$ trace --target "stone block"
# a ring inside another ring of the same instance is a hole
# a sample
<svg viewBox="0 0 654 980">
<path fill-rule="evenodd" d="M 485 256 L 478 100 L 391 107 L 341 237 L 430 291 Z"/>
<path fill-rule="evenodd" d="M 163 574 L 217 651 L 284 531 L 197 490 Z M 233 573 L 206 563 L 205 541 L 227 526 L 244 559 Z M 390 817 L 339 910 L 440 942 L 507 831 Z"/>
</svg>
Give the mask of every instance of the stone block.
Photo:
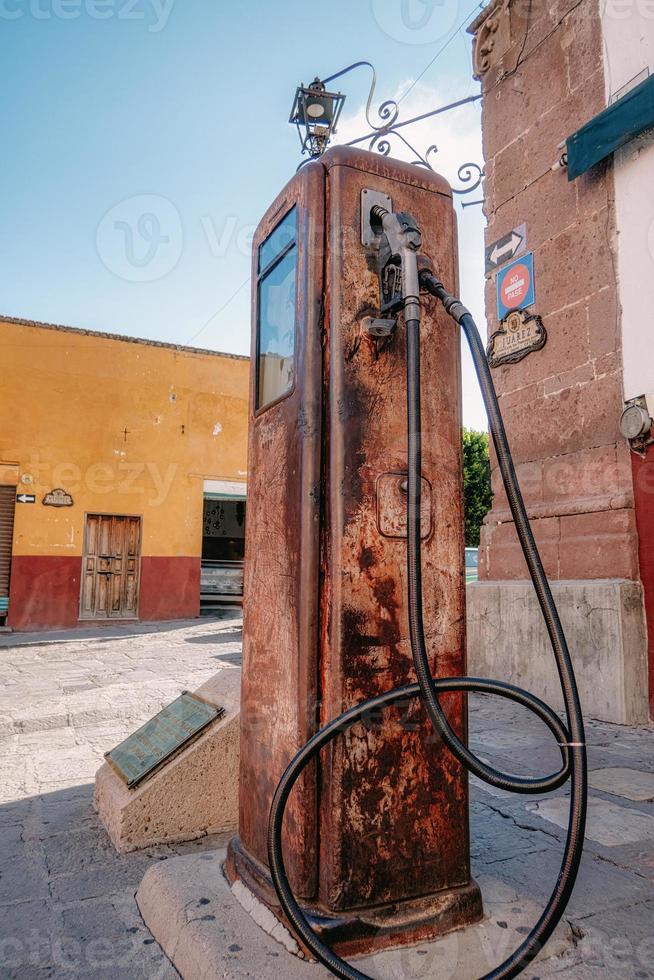
<svg viewBox="0 0 654 980">
<path fill-rule="evenodd" d="M 560 577 L 566 579 L 615 578 L 638 579 L 638 540 L 633 509 L 620 509 L 561 517 L 561 537 L 559 551 Z"/>
<path fill-rule="evenodd" d="M 504 79 L 486 99 L 486 106 L 484 130 L 484 150 L 487 157 L 493 156 L 504 148 L 513 146 L 517 138 L 530 126 L 531 122 L 562 102 L 568 94 L 567 55 L 558 38 L 553 37 L 546 43 L 536 48 L 536 39 L 530 29 L 530 37 L 518 71 Z M 514 65 L 521 56 L 523 29 L 519 44 L 505 57 L 505 63 L 511 62 L 511 55 L 515 53 Z M 542 84 L 543 77 L 548 79 L 548 84 Z"/>
<path fill-rule="evenodd" d="M 106 762 L 98 771 L 95 784 L 94 805 L 115 847 L 123 853 L 156 844 L 190 840 L 210 834 L 235 830 L 238 823 L 238 788 L 240 711 L 238 697 L 239 671 L 222 671 L 197 690 L 202 697 L 227 709 L 223 718 L 213 723 L 183 750 L 137 787 L 130 789 Z"/>
<path fill-rule="evenodd" d="M 588 300 L 582 299 L 577 303 L 544 317 L 543 323 L 547 332 L 547 342 L 542 349 L 530 354 L 517 363 L 504 365 L 494 370 L 494 375 L 501 377 L 501 391 L 505 393 L 543 382 L 542 393 L 547 395 L 582 382 L 588 382 L 594 378 L 594 369 L 591 359 L 588 337 Z"/>
<path fill-rule="evenodd" d="M 488 201 L 489 224 L 486 230 L 486 240 L 489 244 L 524 222 L 527 226 L 527 249 L 535 249 L 566 228 L 574 226 L 578 218 L 578 193 L 574 183 L 568 182 L 561 171 L 550 171 L 540 173 L 537 181 L 507 200 Z M 486 165 L 491 177 L 496 161 L 490 159 Z M 557 151 L 554 146 L 554 156 L 550 162 L 554 163 Z M 600 206 L 607 206 L 605 198 Z"/>
<path fill-rule="evenodd" d="M 527 575 L 527 567 L 517 537 L 513 522 L 495 524 L 489 523 L 483 526 L 482 545 L 486 552 L 481 578 L 498 580 L 509 579 L 524 579 Z M 560 532 L 558 518 L 533 519 L 531 524 L 546 574 L 552 578 L 559 578 L 559 542 Z"/>
<path fill-rule="evenodd" d="M 621 349 L 620 325 L 615 287 L 611 284 L 593 294 L 588 301 L 588 336 L 591 357 L 600 357 Z"/>
<path fill-rule="evenodd" d="M 632 485 L 630 467 L 623 466 L 622 453 L 619 460 L 615 445 L 585 449 L 543 460 L 543 498 L 561 513 L 564 505 L 571 505 L 578 511 L 589 509 L 600 510 L 610 506 L 611 500 L 621 494 L 631 494 Z M 594 501 L 601 502 L 601 506 L 593 505 Z"/>
<path fill-rule="evenodd" d="M 594 380 L 594 367 L 592 363 L 588 361 L 573 368 L 569 368 L 544 380 L 544 393 L 546 397 L 552 395 L 557 394 L 570 388 L 578 385 L 587 383 Z M 561 361 L 560 364 L 565 364 L 565 361 Z"/>
<path fill-rule="evenodd" d="M 528 510 L 543 503 L 543 465 L 541 460 L 517 464 L 516 473 Z M 500 512 L 506 515 L 506 519 L 510 519 L 508 503 L 499 467 L 496 465 L 491 471 L 491 483 L 493 495 L 493 518 Z"/>
<path fill-rule="evenodd" d="M 589 6 L 584 5 L 583 9 L 575 12 L 562 23 L 561 44 L 566 53 L 569 85 L 572 90 L 585 83 L 590 76 L 597 72 L 603 73 L 603 39 L 599 5 Z M 595 110 L 589 105 L 590 119 Z"/>
<path fill-rule="evenodd" d="M 543 316 L 566 307 L 598 292 L 608 283 L 614 283 L 614 271 L 612 251 L 612 220 L 608 209 L 594 213 L 586 220 L 564 230 L 543 244 L 535 253 L 537 303 L 538 310 Z"/>
<path fill-rule="evenodd" d="M 577 677 L 583 711 L 590 717 L 625 725 L 645 724 L 648 719 L 647 679 L 647 645 L 641 583 L 635 581 L 613 580 L 553 581 L 551 585 L 567 637 Z M 486 581 L 470 584 L 467 589 L 468 666 L 471 675 L 503 678 L 531 690 L 559 710 L 563 704 L 555 664 L 533 587 L 529 581 Z"/>
<path fill-rule="evenodd" d="M 516 405 L 511 397 L 501 397 L 501 407 L 515 462 L 525 462 L 580 451 L 589 447 L 614 446 L 621 441 L 618 426 L 623 407 L 622 385 L 617 377 L 609 375 L 584 384 L 579 384 L 542 398 L 538 397 L 538 387 L 532 389 L 534 397 Z"/>
</svg>

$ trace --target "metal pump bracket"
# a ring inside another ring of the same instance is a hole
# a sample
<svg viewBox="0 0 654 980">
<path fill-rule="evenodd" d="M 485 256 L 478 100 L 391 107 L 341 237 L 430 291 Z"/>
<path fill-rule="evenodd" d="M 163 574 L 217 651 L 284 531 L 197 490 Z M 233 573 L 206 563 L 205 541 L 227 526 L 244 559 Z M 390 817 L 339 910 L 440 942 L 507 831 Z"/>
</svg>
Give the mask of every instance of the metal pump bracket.
<svg viewBox="0 0 654 980">
<path fill-rule="evenodd" d="M 390 212 L 392 211 L 392 200 L 390 196 L 382 192 L 366 188 L 361 190 L 361 204 L 360 208 L 361 218 L 361 242 L 363 246 L 379 248 L 381 236 L 380 231 L 373 229 L 371 217 L 373 206 L 378 205 L 384 208 Z"/>
</svg>

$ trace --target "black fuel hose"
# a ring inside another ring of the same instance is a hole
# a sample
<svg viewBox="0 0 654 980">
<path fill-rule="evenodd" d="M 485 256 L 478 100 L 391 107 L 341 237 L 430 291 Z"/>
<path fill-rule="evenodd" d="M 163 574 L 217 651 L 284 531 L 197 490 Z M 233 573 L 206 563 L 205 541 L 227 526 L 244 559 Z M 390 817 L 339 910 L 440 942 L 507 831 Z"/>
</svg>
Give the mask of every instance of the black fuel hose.
<svg viewBox="0 0 654 980">
<path fill-rule="evenodd" d="M 556 661 L 565 706 L 566 726 L 550 707 L 530 693 L 505 682 L 474 677 L 432 678 L 424 635 L 422 602 L 420 510 L 421 494 L 420 320 L 406 320 L 408 439 L 408 520 L 407 553 L 410 637 L 417 683 L 393 689 L 350 708 L 316 733 L 297 753 L 283 774 L 272 801 L 268 829 L 268 854 L 272 880 L 282 907 L 296 938 L 335 975 L 353 980 L 372 980 L 339 957 L 321 941 L 294 896 L 286 873 L 282 850 L 282 827 L 287 798 L 303 770 L 326 744 L 374 711 L 420 696 L 436 731 L 462 766 L 488 784 L 523 794 L 543 793 L 555 789 L 571 777 L 570 812 L 565 850 L 555 887 L 541 916 L 521 945 L 499 966 L 484 976 L 483 980 L 515 977 L 536 957 L 558 924 L 574 887 L 582 852 L 586 817 L 587 769 L 584 726 L 573 668 L 560 620 L 529 524 L 482 341 L 473 318 L 461 303 L 448 293 L 431 271 L 420 271 L 420 286 L 442 301 L 448 313 L 461 325 L 468 342 L 483 396 L 500 469 L 522 550 L 535 588 Z M 562 754 L 562 768 L 549 776 L 524 778 L 500 772 L 476 757 L 453 731 L 440 704 L 439 695 L 444 692 L 487 693 L 507 698 L 531 710 L 552 731 Z"/>
</svg>

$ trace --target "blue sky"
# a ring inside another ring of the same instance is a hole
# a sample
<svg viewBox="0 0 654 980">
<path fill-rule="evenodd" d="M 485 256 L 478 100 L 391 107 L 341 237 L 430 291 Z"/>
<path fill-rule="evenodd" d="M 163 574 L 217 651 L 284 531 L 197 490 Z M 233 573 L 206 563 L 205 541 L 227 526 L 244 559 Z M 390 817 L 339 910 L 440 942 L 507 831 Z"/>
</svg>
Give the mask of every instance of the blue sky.
<svg viewBox="0 0 654 980">
<path fill-rule="evenodd" d="M 0 114 L 3 136 L 0 253 L 1 282 L 0 313 L 242 353 L 249 345 L 249 239 L 257 220 L 300 162 L 297 133 L 286 123 L 296 84 L 334 73 L 351 62 L 367 58 L 376 65 L 378 77 L 377 101 L 403 95 L 423 70 L 428 68 L 401 103 L 403 118 L 479 91 L 472 77 L 470 39 L 463 29 L 476 10 L 473 0 L 334 0 L 328 5 L 266 0 L 0 0 L 0 62 L 4 81 Z M 433 164 L 455 183 L 458 165 L 470 159 L 481 162 L 478 103 L 421 126 L 414 135 L 421 151 L 432 142 L 440 147 Z M 459 212 L 462 294 L 480 320 L 483 309 L 483 216 L 478 205 Z M 361 69 L 336 83 L 347 96 L 340 138 L 351 138 L 361 131 L 370 75 Z M 464 414 L 467 425 L 486 426 L 468 362 L 464 366 Z"/>
</svg>

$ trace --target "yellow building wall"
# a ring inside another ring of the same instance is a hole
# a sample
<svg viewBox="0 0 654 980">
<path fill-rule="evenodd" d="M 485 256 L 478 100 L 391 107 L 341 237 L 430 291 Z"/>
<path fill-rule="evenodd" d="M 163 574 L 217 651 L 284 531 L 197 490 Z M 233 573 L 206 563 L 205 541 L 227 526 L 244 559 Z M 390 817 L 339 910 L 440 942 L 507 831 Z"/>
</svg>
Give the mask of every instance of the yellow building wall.
<svg viewBox="0 0 654 980">
<path fill-rule="evenodd" d="M 141 517 L 139 613 L 140 618 L 183 618 L 199 611 L 204 479 L 246 483 L 249 359 L 0 318 L 0 483 L 17 486 L 17 492 L 36 495 L 36 503 L 16 503 L 9 601 L 9 624 L 18 630 L 76 625 L 79 613 L 86 514 L 134 515 Z M 45 494 L 60 487 L 73 497 L 73 506 L 56 508 L 42 504 Z"/>
<path fill-rule="evenodd" d="M 83 554 L 84 512 L 143 515 L 142 555 L 200 556 L 202 540 L 202 491 L 204 478 L 246 481 L 246 462 L 249 359 L 176 349 L 72 331 L 0 320 L 0 481 L 12 483 L 16 471 L 5 464 L 17 463 L 19 476 L 32 476 L 32 482 L 19 482 L 19 492 L 36 493 L 37 504 L 16 506 L 13 553 L 24 555 Z M 73 508 L 45 507 L 40 503 L 45 493 L 59 486 L 74 497 Z"/>
</svg>

